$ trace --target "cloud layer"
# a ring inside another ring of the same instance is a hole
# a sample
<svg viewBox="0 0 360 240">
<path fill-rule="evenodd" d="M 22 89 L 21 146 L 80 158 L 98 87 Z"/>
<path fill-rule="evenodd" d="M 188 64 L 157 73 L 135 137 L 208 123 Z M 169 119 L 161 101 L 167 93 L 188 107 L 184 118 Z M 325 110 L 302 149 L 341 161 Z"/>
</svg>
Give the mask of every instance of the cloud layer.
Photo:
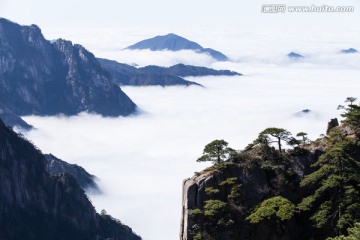
<svg viewBox="0 0 360 240">
<path fill-rule="evenodd" d="M 219 51 L 230 57 L 235 62 L 278 64 L 288 64 L 286 55 L 292 51 L 297 52 L 305 56 L 304 63 L 317 64 L 322 65 L 326 64 L 344 68 L 350 66 L 358 69 L 359 63 L 359 56 L 338 54 L 341 49 L 354 48 L 360 50 L 360 44 L 358 40 L 360 36 L 360 31 L 350 27 L 337 29 L 332 28 L 320 28 L 311 26 L 301 27 L 262 27 L 251 25 L 241 25 L 237 27 L 229 27 L 201 29 L 193 28 L 179 28 L 175 31 L 169 28 L 150 28 L 146 29 L 122 28 L 94 29 L 73 29 L 69 28 L 51 29 L 42 29 L 48 40 L 60 37 L 73 40 L 73 42 L 82 44 L 97 56 L 131 64 L 135 63 L 141 65 L 161 65 L 166 66 L 179 63 L 207 66 L 214 66 L 214 60 L 205 54 L 196 54 L 190 51 L 171 52 L 165 51 L 154 52 L 150 51 L 138 51 L 122 50 L 126 47 L 139 41 L 159 35 L 163 35 L 172 32 L 198 43 L 204 47 L 209 47 Z"/>
<path fill-rule="evenodd" d="M 111 214 L 130 226 L 146 240 L 166 240 L 178 238 L 181 207 L 181 187 L 183 179 L 192 176 L 195 171 L 199 171 L 208 165 L 194 162 L 202 153 L 203 146 L 214 139 L 225 139 L 233 149 L 241 149 L 254 139 L 260 131 L 267 127 L 284 127 L 295 134 L 300 131 L 308 132 L 311 139 L 316 139 L 320 134 L 325 133 L 327 121 L 340 115 L 336 108 L 348 96 L 360 97 L 359 68 L 360 54 L 342 55 L 336 52 L 342 48 L 359 47 L 356 41 L 358 32 L 347 32 L 345 36 L 320 32 L 311 36 L 309 31 L 302 32 L 290 31 L 289 35 L 277 36 L 272 31 L 264 32 L 251 30 L 233 32 L 229 31 L 211 32 L 201 41 L 196 33 L 183 32 L 187 37 L 191 36 L 202 44 L 224 52 L 237 61 L 231 62 L 213 62 L 207 58 L 186 52 L 177 53 L 120 51 L 121 47 L 129 45 L 124 39 L 122 44 L 106 45 L 112 39 L 100 34 L 101 38 L 97 39 L 88 38 L 85 45 L 101 57 L 112 57 L 117 60 L 147 64 L 171 65 L 178 61 L 238 71 L 246 75 L 238 77 L 208 77 L 187 79 L 203 84 L 206 88 L 196 87 L 124 87 L 123 89 L 138 105 L 142 111 L 141 114 L 125 118 L 106 118 L 85 114 L 73 117 L 25 117 L 26 121 L 33 125 L 36 129 L 25 134 L 44 152 L 53 154 L 71 163 L 77 163 L 99 178 L 104 194 L 90 197 L 98 210 L 105 209 Z M 308 58 L 298 62 L 291 61 L 284 56 L 291 51 L 298 51 Z M 311 113 L 300 116 L 296 114 L 304 109 L 310 109 Z M 113 31 L 108 36 L 117 36 Z"/>
</svg>

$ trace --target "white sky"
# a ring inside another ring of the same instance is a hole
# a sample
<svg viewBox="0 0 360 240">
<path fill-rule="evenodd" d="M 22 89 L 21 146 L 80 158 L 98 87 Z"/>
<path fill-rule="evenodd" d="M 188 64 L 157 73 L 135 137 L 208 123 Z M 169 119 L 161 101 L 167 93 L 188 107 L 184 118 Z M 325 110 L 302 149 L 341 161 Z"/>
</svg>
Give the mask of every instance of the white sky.
<svg viewBox="0 0 360 240">
<path fill-rule="evenodd" d="M 287 1 L 263 0 L 251 1 L 229 0 L 216 1 L 212 0 L 184 0 L 180 1 L 158 0 L 120 0 L 104 0 L 100 1 L 88 0 L 64 0 L 60 1 L 42 0 L 0 0 L 0 16 L 24 24 L 36 24 L 43 28 L 64 27 L 135 27 L 139 28 L 164 27 L 196 27 L 201 28 L 207 26 L 219 27 L 228 26 L 236 26 L 240 24 L 253 25 L 302 25 L 311 25 L 330 26 L 334 24 L 343 26 L 360 24 L 360 4 L 358 0 L 309 0 Z M 273 14 L 261 14 L 261 5 L 272 3 L 278 4 L 307 5 L 316 5 L 355 6 L 355 13 L 295 13 Z"/>
</svg>

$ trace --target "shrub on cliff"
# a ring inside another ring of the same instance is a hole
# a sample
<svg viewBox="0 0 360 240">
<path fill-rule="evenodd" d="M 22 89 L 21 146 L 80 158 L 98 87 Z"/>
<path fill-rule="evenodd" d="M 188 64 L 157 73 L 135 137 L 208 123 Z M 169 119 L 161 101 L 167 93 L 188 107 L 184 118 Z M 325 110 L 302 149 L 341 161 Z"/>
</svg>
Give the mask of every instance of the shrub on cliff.
<svg viewBox="0 0 360 240">
<path fill-rule="evenodd" d="M 264 201 L 259 205 L 255 208 L 255 210 L 245 219 L 250 221 L 250 223 L 256 224 L 260 222 L 265 220 L 276 221 L 276 222 L 280 220 L 285 221 L 290 219 L 294 216 L 295 210 L 295 205 L 287 199 L 283 197 L 279 196 L 278 196 L 271 198 Z"/>
</svg>

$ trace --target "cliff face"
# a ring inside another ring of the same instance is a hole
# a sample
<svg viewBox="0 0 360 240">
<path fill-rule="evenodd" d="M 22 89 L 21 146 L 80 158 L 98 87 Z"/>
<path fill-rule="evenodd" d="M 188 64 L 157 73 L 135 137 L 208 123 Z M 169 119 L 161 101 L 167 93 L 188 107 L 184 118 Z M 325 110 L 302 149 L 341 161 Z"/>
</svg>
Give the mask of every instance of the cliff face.
<svg viewBox="0 0 360 240">
<path fill-rule="evenodd" d="M 93 54 L 89 52 L 81 46 L 61 39 L 51 42 L 45 40 L 40 30 L 36 25 L 22 26 L 0 18 L 0 105 L 12 110 L 16 115 L 27 115 L 31 114 L 42 115 L 50 115 L 61 114 L 72 115 L 84 111 L 110 116 L 128 115 L 135 111 L 135 105 L 118 86 L 112 83 L 110 75 L 99 64 Z"/>
<path fill-rule="evenodd" d="M 6 108 L 4 108 L 0 106 L 0 119 L 2 119 L 6 126 L 17 127 L 19 127 L 25 130 L 29 130 L 33 128 L 30 124 L 26 123 L 23 119 L 15 114 L 10 110 Z"/>
<path fill-rule="evenodd" d="M 262 135 L 244 150 L 233 154 L 231 158 L 208 168 L 183 182 L 183 198 L 180 240 L 294 240 L 325 239 L 346 232 L 346 228 L 360 220 L 360 167 L 360 141 L 354 130 L 348 126 L 341 125 L 331 129 L 328 135 L 310 143 L 303 140 L 303 144 L 286 150 L 280 151 L 268 145 L 267 140 Z"/>
<path fill-rule="evenodd" d="M 5 126 L 0 119 L 0 234 L 0 239 L 12 240 L 23 239 L 56 239 L 60 240 L 71 239 L 82 239 L 86 240 L 93 239 L 122 239 L 137 240 L 141 238 L 132 232 L 130 228 L 124 225 L 107 215 L 98 215 L 82 189 L 79 186 L 74 178 L 66 173 L 51 177 L 46 170 L 46 158 L 30 143 Z"/>
<path fill-rule="evenodd" d="M 96 177 L 95 176 L 90 174 L 83 168 L 82 167 L 75 164 L 70 164 L 58 158 L 51 154 L 46 154 L 44 155 L 47 161 L 46 168 L 46 169 L 50 175 L 54 176 L 56 175 L 60 175 L 66 173 L 72 176 L 80 187 L 85 190 L 89 190 L 94 193 L 100 193 L 100 189 L 95 181 Z"/>
<path fill-rule="evenodd" d="M 264 225 L 259 229 L 254 229 L 249 223 L 245 221 L 245 215 L 255 206 L 265 199 L 281 194 L 281 195 L 293 200 L 299 197 L 301 194 L 295 187 L 303 176 L 305 172 L 309 171 L 310 164 L 316 160 L 319 148 L 299 158 L 294 159 L 289 165 L 287 170 L 292 169 L 294 173 L 291 177 L 291 182 L 281 182 L 284 176 L 277 176 L 275 171 L 268 169 L 264 169 L 259 166 L 255 167 L 249 169 L 240 164 L 229 165 L 225 169 L 205 171 L 183 181 L 183 195 L 182 214 L 180 236 L 180 240 L 193 240 L 197 230 L 195 226 L 202 225 L 204 220 L 191 216 L 191 212 L 195 209 L 203 209 L 206 201 L 213 198 L 206 193 L 206 189 L 210 188 L 220 190 L 215 194 L 217 199 L 227 202 L 232 190 L 232 186 L 225 184 L 230 179 L 236 179 L 233 185 L 241 185 L 241 196 L 239 202 L 229 202 L 229 206 L 228 213 L 231 217 L 234 224 L 228 227 L 213 228 L 214 232 L 212 232 L 208 238 L 204 237 L 200 239 L 236 240 L 251 239 L 263 240 L 272 239 L 295 239 L 299 233 L 299 228 L 295 223 L 287 224 L 287 233 L 282 233 L 282 237 L 278 237 L 268 238 L 272 231 L 269 226 Z"/>
</svg>

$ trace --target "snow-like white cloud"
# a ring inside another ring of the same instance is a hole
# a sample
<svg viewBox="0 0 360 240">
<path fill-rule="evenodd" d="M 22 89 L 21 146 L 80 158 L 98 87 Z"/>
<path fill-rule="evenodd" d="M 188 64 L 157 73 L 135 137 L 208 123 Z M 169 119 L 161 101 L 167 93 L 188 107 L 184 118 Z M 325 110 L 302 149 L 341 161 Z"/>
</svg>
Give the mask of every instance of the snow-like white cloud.
<svg viewBox="0 0 360 240">
<path fill-rule="evenodd" d="M 357 40 L 360 36 L 360 31 L 348 28 L 336 29 L 308 26 L 304 27 L 257 27 L 244 25 L 237 27 L 225 27 L 221 29 L 201 29 L 201 35 L 196 27 L 187 29 L 181 28 L 177 30 L 166 28 L 133 29 L 128 28 L 82 29 L 61 28 L 53 29 L 43 29 L 44 37 L 51 39 L 62 37 L 83 45 L 98 57 L 106 58 L 129 64 L 148 65 L 158 65 L 167 66 L 179 63 L 216 67 L 224 63 L 215 62 L 208 54 L 198 54 L 192 51 L 182 51 L 174 52 L 168 51 L 132 50 L 123 50 L 128 46 L 145 39 L 172 32 L 198 43 L 204 47 L 212 48 L 221 52 L 230 57 L 231 61 L 237 63 L 259 63 L 281 65 L 299 63 L 303 64 L 330 65 L 337 68 L 358 68 L 360 61 L 359 54 L 340 54 L 340 49 L 355 48 L 360 50 L 360 44 Z M 292 51 L 297 52 L 305 56 L 303 60 L 296 62 L 289 60 L 286 55 Z"/>
<path fill-rule="evenodd" d="M 203 84 L 206 88 L 196 87 L 124 87 L 123 89 L 140 107 L 142 114 L 127 117 L 109 118 L 85 114 L 72 117 L 43 117 L 29 116 L 24 119 L 37 128 L 25 134 L 45 153 L 50 152 L 67 161 L 79 164 L 98 177 L 104 194 L 90 197 L 98 210 L 105 209 L 111 214 L 130 226 L 147 240 L 166 240 L 178 238 L 181 207 L 181 187 L 183 179 L 204 168 L 207 164 L 196 163 L 195 160 L 201 155 L 204 145 L 214 139 L 226 139 L 232 148 L 241 149 L 254 139 L 260 131 L 267 127 L 283 127 L 295 133 L 301 131 L 308 132 L 311 139 L 316 139 L 320 134 L 325 133 L 327 121 L 334 117 L 340 117 L 336 107 L 348 96 L 360 97 L 359 70 L 359 54 L 348 55 L 338 54 L 339 49 L 352 47 L 359 48 L 355 32 L 349 32 L 339 36 L 335 33 L 311 32 L 291 31 L 281 37 L 268 32 L 241 29 L 236 32 L 208 32 L 200 44 L 225 52 L 233 58 L 233 62 L 213 62 L 206 58 L 195 56 L 185 51 L 175 53 L 143 51 L 120 51 L 134 41 L 124 41 L 120 44 L 106 45 L 114 40 L 119 34 L 112 32 L 92 38 L 79 34 L 74 41 L 83 39 L 86 47 L 93 51 L 100 57 L 106 57 L 128 62 L 137 62 L 143 65 L 150 64 L 170 65 L 178 61 L 186 61 L 191 64 L 197 63 L 215 68 L 239 71 L 246 75 L 238 77 L 208 77 L 187 79 Z M 297 51 L 307 58 L 296 62 L 289 60 L 285 55 L 291 51 Z M 199 41 L 196 32 L 184 31 L 183 34 Z M 311 113 L 300 116 L 295 114 L 304 109 L 310 109 Z"/>
</svg>

